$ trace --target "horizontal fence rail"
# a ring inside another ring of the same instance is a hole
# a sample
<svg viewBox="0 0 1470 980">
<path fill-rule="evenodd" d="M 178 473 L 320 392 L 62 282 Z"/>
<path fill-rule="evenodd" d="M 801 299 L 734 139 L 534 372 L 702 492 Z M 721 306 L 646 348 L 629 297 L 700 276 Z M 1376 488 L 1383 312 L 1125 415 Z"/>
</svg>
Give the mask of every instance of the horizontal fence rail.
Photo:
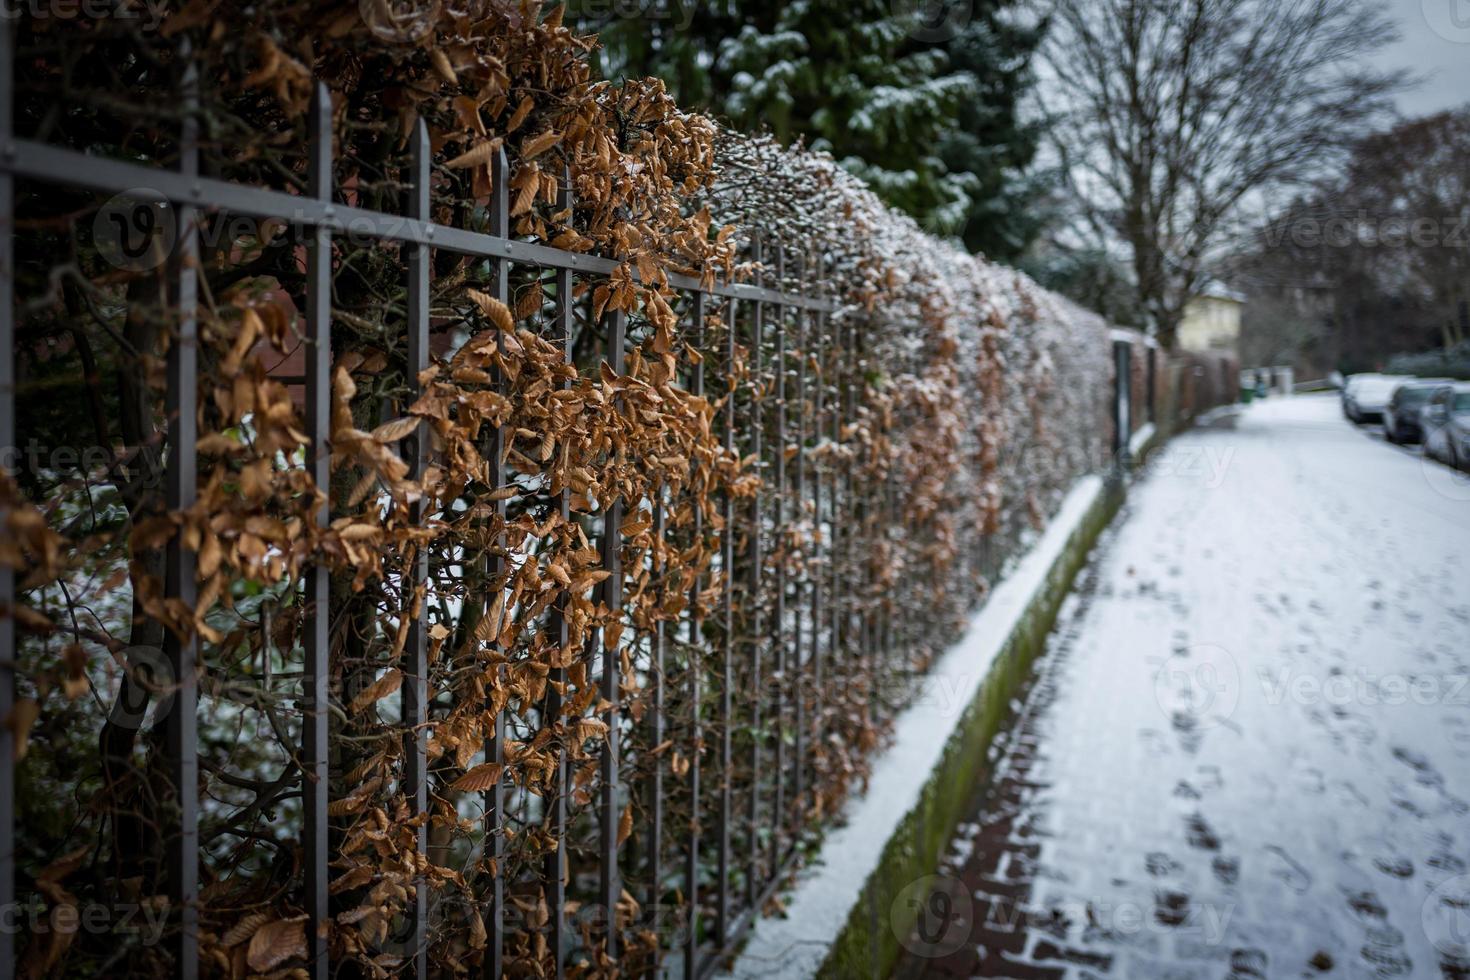
<svg viewBox="0 0 1470 980">
<path fill-rule="evenodd" d="M 608 276 L 624 265 L 612 259 L 554 248 L 546 245 L 444 226 L 420 219 L 382 213 L 262 188 L 243 186 L 196 175 L 174 173 L 132 163 L 91 156 L 22 139 L 8 141 L 0 159 L 10 175 L 66 184 L 113 194 L 146 190 L 181 206 L 200 206 L 341 234 L 372 237 L 449 250 L 483 258 L 512 261 L 596 276 Z M 676 273 L 668 275 L 669 285 L 676 289 L 704 292 L 710 295 L 824 311 L 834 310 L 832 301 L 741 283 L 704 283 L 693 277 Z"/>
</svg>

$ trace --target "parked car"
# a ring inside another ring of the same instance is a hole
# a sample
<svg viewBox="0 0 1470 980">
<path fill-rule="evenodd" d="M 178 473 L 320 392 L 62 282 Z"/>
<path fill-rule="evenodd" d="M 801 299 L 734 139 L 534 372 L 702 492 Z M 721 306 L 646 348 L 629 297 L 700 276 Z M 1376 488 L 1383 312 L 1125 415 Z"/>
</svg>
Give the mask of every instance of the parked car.
<svg viewBox="0 0 1470 980">
<path fill-rule="evenodd" d="M 1368 374 L 1351 376 L 1343 391 L 1343 410 L 1346 417 L 1357 424 L 1381 421 L 1384 410 L 1395 388 L 1408 379 L 1403 377 Z"/>
<path fill-rule="evenodd" d="M 1424 443 L 1426 455 L 1441 460 L 1458 469 L 1470 469 L 1470 383 L 1458 382 L 1442 386 L 1433 393 L 1423 409 Z"/>
<path fill-rule="evenodd" d="M 1362 374 L 1349 375 L 1345 377 L 1339 391 L 1340 402 L 1344 416 L 1351 421 L 1355 421 L 1352 414 L 1351 401 L 1353 390 L 1364 382 L 1382 377 L 1380 374 L 1366 373 Z"/>
<path fill-rule="evenodd" d="M 1343 414 L 1349 421 L 1353 421 L 1350 405 L 1351 392 L 1355 386 L 1370 378 L 1375 378 L 1379 375 L 1371 374 L 1358 374 L 1356 375 L 1349 375 L 1345 377 L 1339 391 L 1340 404 Z"/>
<path fill-rule="evenodd" d="M 1423 435 L 1421 413 L 1433 394 L 1448 384 L 1448 379 L 1420 379 L 1402 383 L 1396 387 L 1383 411 L 1383 423 L 1386 437 L 1390 443 L 1400 444 L 1421 442 Z"/>
</svg>

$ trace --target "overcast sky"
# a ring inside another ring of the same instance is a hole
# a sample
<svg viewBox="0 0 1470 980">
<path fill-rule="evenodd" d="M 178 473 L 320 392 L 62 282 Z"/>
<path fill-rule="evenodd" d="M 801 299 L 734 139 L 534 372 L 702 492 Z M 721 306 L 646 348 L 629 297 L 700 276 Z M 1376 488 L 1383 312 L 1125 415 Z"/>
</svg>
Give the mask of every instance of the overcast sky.
<svg viewBox="0 0 1470 980">
<path fill-rule="evenodd" d="M 1470 0 L 1386 0 L 1399 26 L 1403 38 L 1382 53 L 1381 60 L 1385 66 L 1403 67 L 1428 76 L 1424 83 L 1399 97 L 1401 110 L 1407 116 L 1416 116 L 1470 104 Z"/>
</svg>

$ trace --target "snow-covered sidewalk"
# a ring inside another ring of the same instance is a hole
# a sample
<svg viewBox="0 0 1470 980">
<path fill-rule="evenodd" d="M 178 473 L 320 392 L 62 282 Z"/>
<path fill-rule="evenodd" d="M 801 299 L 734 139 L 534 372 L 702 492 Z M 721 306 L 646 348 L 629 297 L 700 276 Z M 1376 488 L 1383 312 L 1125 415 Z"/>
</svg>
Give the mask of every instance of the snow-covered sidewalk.
<svg viewBox="0 0 1470 980">
<path fill-rule="evenodd" d="M 944 900 L 926 902 L 898 976 L 1120 977 L 1470 976 L 1470 484 L 1440 466 L 1386 444 L 1342 421 L 1334 398 L 1317 396 L 1266 401 L 1175 439 L 1150 463 L 1064 612 L 1011 734 L 995 782 L 973 824 L 963 829 L 939 881 Z"/>
</svg>

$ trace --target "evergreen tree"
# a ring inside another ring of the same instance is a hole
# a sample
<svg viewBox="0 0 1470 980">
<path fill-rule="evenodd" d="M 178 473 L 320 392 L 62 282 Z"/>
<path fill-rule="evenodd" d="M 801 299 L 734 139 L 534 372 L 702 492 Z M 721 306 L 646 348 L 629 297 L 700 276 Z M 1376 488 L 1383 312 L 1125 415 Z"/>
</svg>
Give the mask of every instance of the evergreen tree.
<svg viewBox="0 0 1470 980">
<path fill-rule="evenodd" d="M 710 112 L 743 132 L 768 130 L 784 143 L 800 140 L 826 151 L 869 182 L 884 199 L 916 217 L 929 230 L 962 238 L 969 248 L 1003 259 L 1016 257 L 1039 231 L 1040 213 L 1026 206 L 1037 193 L 1037 178 L 1024 173 L 1035 151 L 1037 133 L 1019 120 L 1019 103 L 1032 82 L 1029 65 L 1041 28 L 1016 21 L 1014 0 L 719 0 L 578 0 L 569 8 L 583 28 L 600 34 L 602 67 L 608 77 L 653 75 L 663 79 L 682 104 Z"/>
<path fill-rule="evenodd" d="M 954 69 L 968 73 L 976 79 L 977 97 L 962 102 L 958 119 L 943 135 L 938 154 L 948 172 L 973 175 L 974 182 L 968 196 L 969 206 L 956 215 L 952 228 L 969 249 L 1003 260 L 1015 259 L 1043 232 L 1053 213 L 1040 205 L 1055 187 L 1056 175 L 1030 169 L 1042 135 L 1042 126 L 1037 120 L 1023 121 L 1020 103 L 1033 84 L 1031 60 L 1044 35 L 1044 24 L 1025 24 L 1017 19 L 1012 2 L 975 2 L 969 24 L 944 45 Z"/>
</svg>

